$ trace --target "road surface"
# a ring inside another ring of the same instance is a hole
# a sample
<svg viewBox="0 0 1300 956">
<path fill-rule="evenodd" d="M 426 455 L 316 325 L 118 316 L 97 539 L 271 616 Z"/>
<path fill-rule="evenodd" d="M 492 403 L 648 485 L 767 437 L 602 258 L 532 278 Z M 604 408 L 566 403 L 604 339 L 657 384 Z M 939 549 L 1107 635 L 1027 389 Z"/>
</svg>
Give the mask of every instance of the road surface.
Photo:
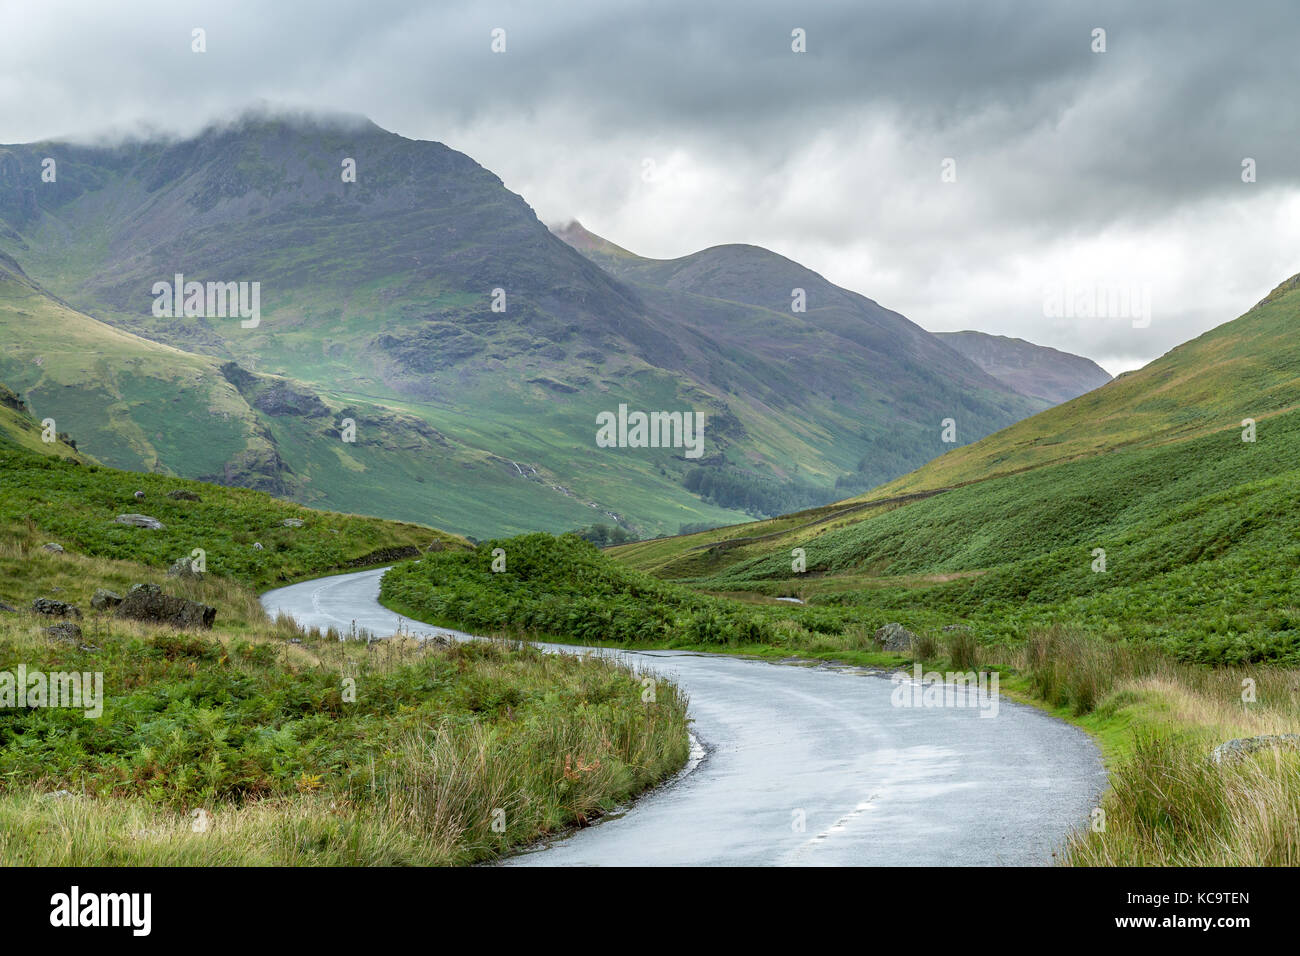
<svg viewBox="0 0 1300 956">
<path fill-rule="evenodd" d="M 1072 829 L 1085 825 L 1107 782 L 1099 754 L 1086 734 L 1033 708 L 1001 698 L 993 718 L 987 697 L 968 707 L 900 707 L 893 704 L 895 685 L 889 678 L 852 668 L 782 664 L 726 656 L 673 651 L 617 652 L 631 666 L 677 681 L 689 694 L 694 734 L 704 753 L 691 771 L 591 826 L 510 859 L 510 865 L 1046 865 Z M 426 625 L 382 608 L 377 599 L 381 569 L 317 579 L 268 592 L 261 599 L 268 612 L 285 611 L 306 626 L 364 629 L 385 637 L 401 628 L 416 635 L 463 634 Z M 547 649 L 577 652 L 583 649 L 544 644 Z"/>
</svg>

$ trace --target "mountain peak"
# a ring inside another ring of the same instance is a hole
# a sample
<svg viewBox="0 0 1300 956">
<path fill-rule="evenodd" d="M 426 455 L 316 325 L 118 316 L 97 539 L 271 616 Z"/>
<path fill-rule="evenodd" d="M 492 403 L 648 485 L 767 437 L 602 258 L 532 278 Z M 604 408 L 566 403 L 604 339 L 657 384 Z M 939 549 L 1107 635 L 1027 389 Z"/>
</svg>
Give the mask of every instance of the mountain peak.
<svg viewBox="0 0 1300 956">
<path fill-rule="evenodd" d="M 588 252 L 620 257 L 639 258 L 636 254 L 588 230 L 577 219 L 572 219 L 567 224 L 549 226 L 551 232 L 570 246 L 582 252 Z"/>
<path fill-rule="evenodd" d="M 294 106 L 259 99 L 229 118 L 211 121 L 191 138 L 199 140 L 231 136 L 251 137 L 268 134 L 307 134 L 340 133 L 369 136 L 396 136 L 362 114 L 319 108 Z"/>
</svg>

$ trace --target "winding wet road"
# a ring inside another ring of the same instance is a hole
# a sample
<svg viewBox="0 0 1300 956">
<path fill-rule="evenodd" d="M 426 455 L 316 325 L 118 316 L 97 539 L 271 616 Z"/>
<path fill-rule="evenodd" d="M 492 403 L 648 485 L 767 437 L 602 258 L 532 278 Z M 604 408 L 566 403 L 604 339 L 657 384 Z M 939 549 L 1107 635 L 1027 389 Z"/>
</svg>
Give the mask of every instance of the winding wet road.
<svg viewBox="0 0 1300 956">
<path fill-rule="evenodd" d="M 1071 830 L 1085 824 L 1107 781 L 1098 751 L 1083 732 L 1030 707 L 998 699 L 995 717 L 988 697 L 965 707 L 898 707 L 892 701 L 896 685 L 886 677 L 851 668 L 781 664 L 724 656 L 672 651 L 617 652 L 631 666 L 675 680 L 690 696 L 694 733 L 705 754 L 692 771 L 597 824 L 507 861 L 512 865 L 1046 865 Z M 381 569 L 312 580 L 266 593 L 261 600 L 271 615 L 284 610 L 306 626 L 365 629 L 379 636 L 395 633 L 468 635 L 422 624 L 383 608 L 377 601 Z M 579 652 L 580 648 L 545 645 L 548 650 Z"/>
</svg>

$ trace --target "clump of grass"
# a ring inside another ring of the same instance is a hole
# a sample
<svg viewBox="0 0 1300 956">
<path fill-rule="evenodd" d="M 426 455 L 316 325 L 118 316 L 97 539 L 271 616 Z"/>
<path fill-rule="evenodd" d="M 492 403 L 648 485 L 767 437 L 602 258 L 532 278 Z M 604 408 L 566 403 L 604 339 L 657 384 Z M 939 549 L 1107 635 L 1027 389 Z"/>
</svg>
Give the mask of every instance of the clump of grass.
<svg viewBox="0 0 1300 956">
<path fill-rule="evenodd" d="M 1214 764 L 1208 759 L 1206 748 L 1198 738 L 1153 735 L 1139 738 L 1132 754 L 1113 774 L 1113 788 L 1104 803 L 1104 828 L 1080 833 L 1066 850 L 1066 862 L 1075 865 L 1133 866 L 1300 866 L 1300 757 L 1291 752 L 1262 752 L 1232 763 Z"/>
<path fill-rule="evenodd" d="M 1025 666 L 1033 693 L 1053 706 L 1067 707 L 1077 716 L 1091 713 L 1112 687 L 1124 655 L 1119 649 L 1075 630 L 1060 628 L 1032 632 L 1025 648 Z"/>
<path fill-rule="evenodd" d="M 946 641 L 949 659 L 954 670 L 961 671 L 972 671 L 977 669 L 979 656 L 978 641 L 972 632 L 965 630 L 957 630 Z"/>
<path fill-rule="evenodd" d="M 915 660 L 924 662 L 936 659 L 939 654 L 939 644 L 930 633 L 924 631 L 914 635 L 911 644 L 912 655 Z"/>
<path fill-rule="evenodd" d="M 862 624 L 854 624 L 845 627 L 840 636 L 840 640 L 844 647 L 854 650 L 865 651 L 873 651 L 877 649 L 874 639 L 874 631 Z M 778 622 L 774 627 L 779 627 L 785 622 Z"/>
<path fill-rule="evenodd" d="M 1209 758 L 1213 746 L 1230 738 L 1296 732 L 1300 722 L 1300 676 L 1293 670 L 1269 666 L 1208 668 L 1175 660 L 1151 648 L 1104 641 L 1073 630 L 1057 628 L 1033 633 L 1018 665 L 1028 676 L 1032 692 L 1054 706 L 1069 707 L 1076 715 L 1090 716 L 1110 739 L 1113 748 L 1112 788 L 1103 800 L 1104 829 L 1078 831 L 1065 850 L 1064 861 L 1076 865 L 1145 866 L 1297 865 L 1300 861 L 1300 754 L 1268 750 L 1215 765 Z M 1119 745 L 1114 727 L 1123 727 L 1124 744 Z"/>
</svg>

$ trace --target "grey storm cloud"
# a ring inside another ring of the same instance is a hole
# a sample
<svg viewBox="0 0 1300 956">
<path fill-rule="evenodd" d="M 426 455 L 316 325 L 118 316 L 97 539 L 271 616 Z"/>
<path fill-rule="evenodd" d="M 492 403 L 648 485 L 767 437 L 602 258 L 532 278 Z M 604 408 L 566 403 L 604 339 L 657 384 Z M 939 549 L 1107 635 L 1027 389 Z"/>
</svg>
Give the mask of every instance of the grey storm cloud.
<svg viewBox="0 0 1300 956">
<path fill-rule="evenodd" d="M 401 135 L 444 141 L 493 169 L 549 222 L 571 216 L 634 251 L 667 257 L 720 241 L 765 244 L 933 328 L 981 328 L 1087 354 L 1115 368 L 1133 366 L 1240 312 L 1300 266 L 1294 217 L 1300 185 L 1297 31 L 1300 7 L 1286 0 L 1231 6 L 1218 2 L 986 3 L 746 2 L 488 2 L 134 3 L 0 1 L 0 142 L 153 130 L 191 132 L 259 100 L 360 113 Z M 1071 277 L 1152 285 L 1156 316 L 1149 330 L 1112 323 L 1057 322 L 1042 314 L 1042 289 Z M 957 183 L 940 183 L 940 162 L 956 159 Z M 207 31 L 207 53 L 189 50 L 194 27 Z M 807 31 L 807 53 L 791 52 L 792 29 Z M 1241 162 L 1257 162 L 1258 182 L 1242 183 Z M 1106 30 L 1106 53 L 1091 51 L 1093 29 Z M 489 49 L 495 28 L 505 29 L 506 53 Z"/>
</svg>

